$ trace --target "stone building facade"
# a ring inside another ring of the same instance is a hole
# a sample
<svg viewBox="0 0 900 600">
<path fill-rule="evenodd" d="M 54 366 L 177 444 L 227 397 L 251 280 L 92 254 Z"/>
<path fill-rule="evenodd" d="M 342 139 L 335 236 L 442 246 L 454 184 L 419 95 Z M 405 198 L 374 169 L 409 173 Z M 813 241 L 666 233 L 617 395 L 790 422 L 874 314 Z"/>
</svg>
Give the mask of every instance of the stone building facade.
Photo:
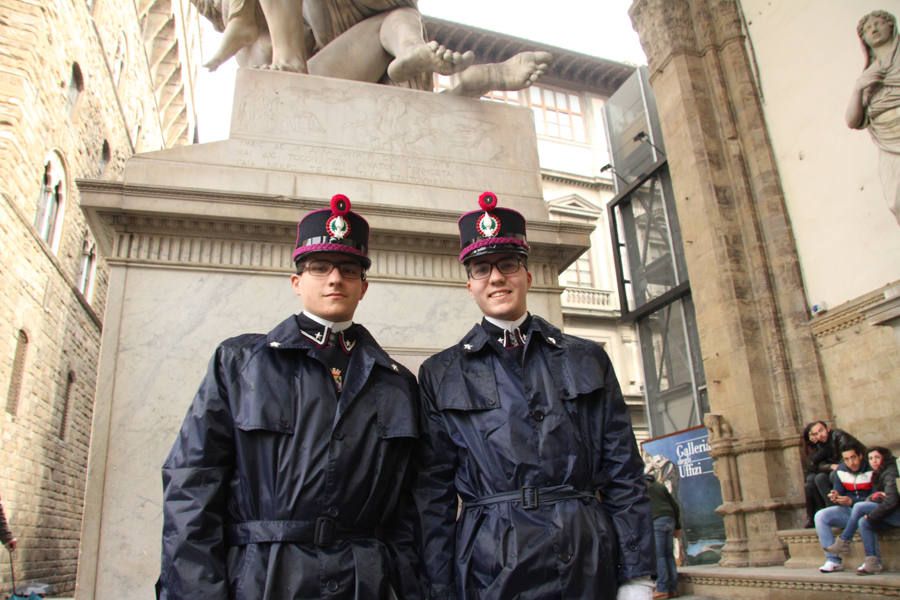
<svg viewBox="0 0 900 600">
<path fill-rule="evenodd" d="M 804 502 L 800 434 L 807 423 L 823 419 L 858 436 L 865 444 L 900 448 L 900 347 L 890 324 L 897 322 L 896 291 L 900 276 L 900 230 L 882 200 L 875 151 L 867 133 L 850 130 L 844 122 L 844 107 L 864 64 L 855 27 L 860 17 L 876 8 L 897 11 L 897 3 L 776 3 L 752 0 L 635 0 L 629 11 L 648 58 L 651 83 L 656 94 L 694 301 L 711 411 L 706 423 L 725 502 L 719 510 L 725 517 L 728 541 L 722 552 L 722 566 L 765 566 L 785 563 L 787 547 L 776 531 L 800 527 Z"/>
<path fill-rule="evenodd" d="M 118 180 L 125 162 L 133 153 L 192 142 L 195 130 L 193 87 L 199 65 L 199 22 L 193 5 L 177 0 L 1 0 L 0 5 L 0 207 L 0 381 L 5 409 L 0 418 L 0 494 L 19 546 L 16 557 L 17 583 L 47 582 L 63 593 L 74 590 L 98 358 L 109 271 L 100 257 L 79 205 L 77 178 Z M 0 574 L 0 587 L 10 579 L 7 567 Z"/>
</svg>

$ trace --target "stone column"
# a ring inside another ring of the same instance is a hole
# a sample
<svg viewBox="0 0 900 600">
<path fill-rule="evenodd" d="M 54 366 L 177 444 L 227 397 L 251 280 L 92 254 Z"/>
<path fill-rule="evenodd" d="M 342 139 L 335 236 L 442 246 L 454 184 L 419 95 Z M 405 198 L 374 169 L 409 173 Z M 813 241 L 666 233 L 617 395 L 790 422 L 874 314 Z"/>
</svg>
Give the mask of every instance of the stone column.
<svg viewBox="0 0 900 600">
<path fill-rule="evenodd" d="M 629 11 L 647 57 L 665 140 L 697 319 L 711 408 L 732 426 L 713 445 L 713 455 L 728 464 L 716 466 L 722 485 L 728 536 L 722 564 L 730 566 L 764 566 L 784 563 L 787 554 L 775 531 L 797 526 L 797 508 L 804 506 L 802 469 L 798 444 L 803 423 L 831 416 L 823 375 L 811 331 L 797 253 L 746 43 L 739 4 L 728 0 L 636 0 Z"/>
</svg>

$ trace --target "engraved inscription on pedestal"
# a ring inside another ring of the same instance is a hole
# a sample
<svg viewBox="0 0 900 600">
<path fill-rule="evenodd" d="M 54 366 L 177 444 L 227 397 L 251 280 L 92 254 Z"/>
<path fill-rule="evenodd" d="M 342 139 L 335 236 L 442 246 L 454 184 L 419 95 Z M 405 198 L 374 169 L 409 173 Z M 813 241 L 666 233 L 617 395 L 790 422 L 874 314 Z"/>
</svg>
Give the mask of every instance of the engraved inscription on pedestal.
<svg viewBox="0 0 900 600">
<path fill-rule="evenodd" d="M 488 166 L 534 172 L 537 166 L 537 157 L 534 151 L 531 116 L 528 112 L 475 101 L 382 86 L 340 83 L 321 78 L 304 78 L 304 85 L 277 87 L 278 80 L 251 72 L 240 71 L 240 79 L 257 79 L 237 86 L 230 139 L 239 144 L 233 164 L 237 166 L 304 173 L 357 177 L 393 182 L 435 186 L 458 186 L 473 176 L 472 166 Z"/>
</svg>

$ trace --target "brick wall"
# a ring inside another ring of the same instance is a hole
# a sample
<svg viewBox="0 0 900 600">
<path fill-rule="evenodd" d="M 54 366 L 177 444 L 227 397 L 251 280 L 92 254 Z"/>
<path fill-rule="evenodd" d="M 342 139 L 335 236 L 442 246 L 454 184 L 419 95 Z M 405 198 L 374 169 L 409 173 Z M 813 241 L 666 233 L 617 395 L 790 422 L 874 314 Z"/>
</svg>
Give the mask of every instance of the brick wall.
<svg viewBox="0 0 900 600">
<path fill-rule="evenodd" d="M 151 150 L 192 140 L 194 120 L 190 93 L 199 63 L 197 12 L 185 2 L 159 3 L 129 0 L 95 0 L 92 6 L 85 0 L 0 0 L 0 403 L 6 407 L 20 330 L 26 334 L 28 341 L 15 415 L 0 408 L 0 494 L 12 528 L 19 541 L 16 579 L 24 583 L 38 581 L 54 584 L 58 592 L 71 592 L 74 588 L 98 355 L 109 270 L 99 255 L 93 291 L 89 298 L 77 290 L 85 244 L 94 242 L 79 207 L 76 178 L 120 179 L 125 162 L 136 150 Z M 51 151 L 57 154 L 66 170 L 57 244 L 44 242 L 34 225 L 45 164 Z M 184 78 L 179 96 L 162 92 L 172 82 L 171 71 L 164 71 L 165 60 L 149 61 L 147 48 L 174 48 L 183 65 L 177 74 Z M 79 66 L 84 86 L 72 110 L 69 94 L 74 62 Z M 9 581 L 8 559 L 1 559 L 0 589 Z M 188 115 L 180 120 L 160 118 L 160 110 Z M 109 145 L 109 162 L 103 167 L 104 140 Z M 125 58 L 117 69 L 116 55 Z"/>
</svg>

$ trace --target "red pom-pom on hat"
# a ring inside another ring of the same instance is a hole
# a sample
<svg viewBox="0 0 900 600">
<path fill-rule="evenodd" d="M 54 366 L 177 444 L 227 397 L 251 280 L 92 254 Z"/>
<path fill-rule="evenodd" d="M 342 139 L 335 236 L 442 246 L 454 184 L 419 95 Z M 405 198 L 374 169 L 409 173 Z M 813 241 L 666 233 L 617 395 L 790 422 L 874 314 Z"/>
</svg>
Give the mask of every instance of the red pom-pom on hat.
<svg viewBox="0 0 900 600">
<path fill-rule="evenodd" d="M 490 211 L 497 207 L 498 200 L 496 195 L 489 191 L 485 191 L 479 196 L 479 200 L 478 202 L 481 209 L 489 212 Z"/>
<path fill-rule="evenodd" d="M 331 209 L 334 215 L 344 217 L 351 211 L 351 205 L 348 197 L 342 194 L 335 194 L 331 200 Z"/>
</svg>

